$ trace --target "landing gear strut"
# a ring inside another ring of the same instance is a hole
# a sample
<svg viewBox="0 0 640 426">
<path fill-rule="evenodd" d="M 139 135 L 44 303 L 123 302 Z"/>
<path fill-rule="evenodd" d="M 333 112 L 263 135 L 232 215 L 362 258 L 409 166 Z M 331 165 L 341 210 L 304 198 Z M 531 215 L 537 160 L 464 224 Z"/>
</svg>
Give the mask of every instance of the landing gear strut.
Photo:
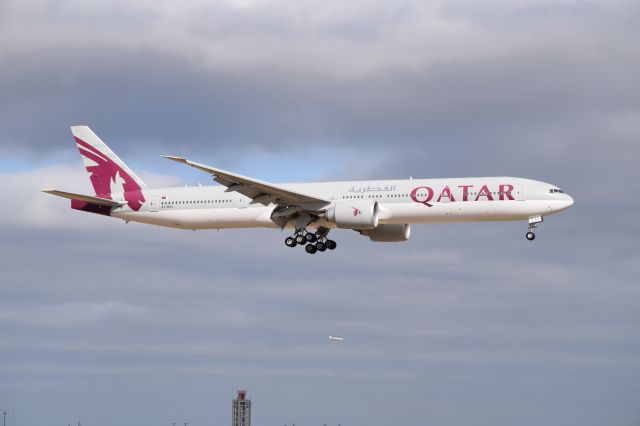
<svg viewBox="0 0 640 426">
<path fill-rule="evenodd" d="M 532 231 L 537 228 L 537 224 L 543 222 L 543 220 L 542 216 L 536 216 L 538 217 L 529 218 L 529 224 L 528 231 L 526 235 L 527 240 L 532 241 L 534 240 L 536 236 L 534 232 Z"/>
<path fill-rule="evenodd" d="M 286 238 L 284 243 L 289 247 L 296 247 L 297 245 L 304 246 L 307 253 L 314 254 L 317 252 L 323 252 L 327 250 L 334 250 L 337 246 L 336 242 L 327 238 L 330 228 L 319 227 L 315 233 L 309 231 L 305 228 L 298 228 L 293 235 Z"/>
</svg>

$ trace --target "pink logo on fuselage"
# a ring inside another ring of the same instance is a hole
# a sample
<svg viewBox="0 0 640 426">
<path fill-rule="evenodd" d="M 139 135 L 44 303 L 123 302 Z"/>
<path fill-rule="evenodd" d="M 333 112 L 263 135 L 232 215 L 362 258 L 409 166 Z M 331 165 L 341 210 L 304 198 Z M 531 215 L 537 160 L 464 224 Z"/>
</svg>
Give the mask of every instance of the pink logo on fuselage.
<svg viewBox="0 0 640 426">
<path fill-rule="evenodd" d="M 124 170 L 112 160 L 95 148 L 77 137 L 74 137 L 77 143 L 81 154 L 95 163 L 96 165 L 87 166 L 86 169 L 91 174 L 90 179 L 97 196 L 108 199 L 112 199 L 111 194 L 111 184 L 120 181 L 122 185 L 124 197 L 128 205 L 132 210 L 137 211 L 141 208 L 145 200 L 141 188 L 135 180 Z"/>
<path fill-rule="evenodd" d="M 353 208 L 353 216 L 357 216 L 361 214 L 361 211 L 357 208 Z"/>
<path fill-rule="evenodd" d="M 515 186 L 508 184 L 499 184 L 497 192 L 492 193 L 487 185 L 482 185 L 479 191 L 476 192 L 476 196 L 474 201 L 482 201 L 481 197 L 486 201 L 495 201 L 494 195 L 497 195 L 499 201 L 515 200 L 512 194 Z M 409 196 L 413 201 L 422 204 L 428 207 L 432 207 L 433 200 L 435 193 L 433 188 L 426 186 L 421 186 L 413 189 Z M 446 185 L 440 192 L 436 202 L 442 202 L 442 198 L 446 198 L 448 202 L 457 202 L 452 190 Z M 474 188 L 474 185 L 461 185 L 457 186 L 462 190 L 462 202 L 466 202 L 470 201 L 469 196 L 470 192 L 469 189 Z"/>
</svg>

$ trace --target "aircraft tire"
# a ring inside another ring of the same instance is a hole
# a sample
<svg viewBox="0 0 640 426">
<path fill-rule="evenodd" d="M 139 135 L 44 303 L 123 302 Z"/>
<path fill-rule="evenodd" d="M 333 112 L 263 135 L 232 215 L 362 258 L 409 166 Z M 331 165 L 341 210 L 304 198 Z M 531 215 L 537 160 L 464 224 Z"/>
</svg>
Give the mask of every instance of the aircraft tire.
<svg viewBox="0 0 640 426">
<path fill-rule="evenodd" d="M 529 231 L 528 233 L 527 231 L 526 237 L 529 241 L 533 241 L 535 238 L 535 234 L 533 232 Z"/>
<path fill-rule="evenodd" d="M 295 247 L 297 244 L 297 242 L 295 238 L 291 237 L 287 237 L 285 240 L 285 244 L 289 247 Z"/>
<path fill-rule="evenodd" d="M 316 246 L 312 244 L 307 244 L 305 247 L 306 252 L 310 254 L 315 254 L 317 250 Z"/>
<path fill-rule="evenodd" d="M 328 238 L 325 243 L 327 249 L 332 250 L 334 250 L 337 246 L 336 242 L 333 240 L 329 240 Z"/>
<path fill-rule="evenodd" d="M 295 238 L 296 243 L 302 245 L 306 242 L 306 239 L 304 235 L 300 234 L 297 234 Z"/>
<path fill-rule="evenodd" d="M 316 243 L 316 247 L 318 251 L 323 252 L 327 249 L 326 244 L 320 241 Z"/>
</svg>

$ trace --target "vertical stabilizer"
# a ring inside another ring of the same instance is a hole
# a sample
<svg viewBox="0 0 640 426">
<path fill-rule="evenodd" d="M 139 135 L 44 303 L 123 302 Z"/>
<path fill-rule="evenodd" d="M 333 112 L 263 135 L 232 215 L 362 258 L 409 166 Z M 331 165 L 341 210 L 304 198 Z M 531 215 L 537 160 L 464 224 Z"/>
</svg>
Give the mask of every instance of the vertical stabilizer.
<svg viewBox="0 0 640 426">
<path fill-rule="evenodd" d="M 112 200 L 111 193 L 123 193 L 129 207 L 136 211 L 140 209 L 145 200 L 141 189 L 147 186 L 141 180 L 88 126 L 72 126 L 71 130 L 94 189 L 96 196 Z"/>
</svg>

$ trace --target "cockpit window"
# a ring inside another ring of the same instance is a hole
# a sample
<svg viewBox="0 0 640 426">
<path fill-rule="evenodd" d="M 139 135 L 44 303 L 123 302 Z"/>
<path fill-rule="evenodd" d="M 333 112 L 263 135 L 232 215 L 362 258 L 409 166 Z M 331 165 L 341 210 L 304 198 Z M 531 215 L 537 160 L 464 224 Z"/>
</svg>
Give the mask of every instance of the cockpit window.
<svg viewBox="0 0 640 426">
<path fill-rule="evenodd" d="M 550 193 L 554 194 L 555 193 L 563 193 L 565 192 L 561 189 L 554 188 L 550 189 Z"/>
</svg>

